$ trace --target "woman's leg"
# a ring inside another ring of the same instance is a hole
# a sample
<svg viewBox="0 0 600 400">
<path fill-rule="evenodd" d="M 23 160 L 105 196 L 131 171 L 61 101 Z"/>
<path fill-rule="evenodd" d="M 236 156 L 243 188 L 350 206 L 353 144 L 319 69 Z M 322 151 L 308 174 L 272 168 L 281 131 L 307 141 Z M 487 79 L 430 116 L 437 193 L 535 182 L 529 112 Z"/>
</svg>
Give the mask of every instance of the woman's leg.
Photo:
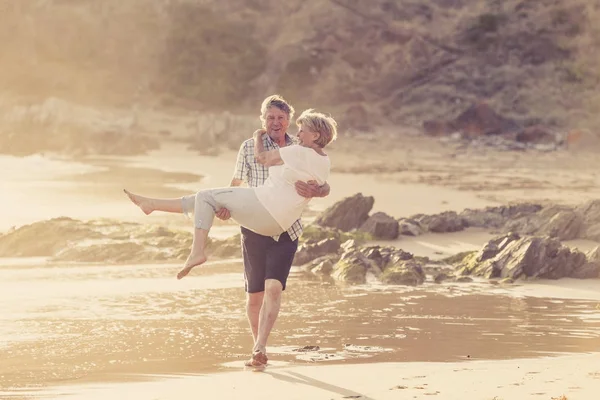
<svg viewBox="0 0 600 400">
<path fill-rule="evenodd" d="M 216 210 L 225 208 L 229 210 L 233 219 L 247 228 L 265 236 L 271 236 L 283 233 L 282 229 L 259 201 L 252 188 L 229 187 L 231 188 L 210 189 L 199 191 L 195 197 L 193 218 L 194 222 L 194 237 L 190 254 L 183 268 L 176 276 L 180 279 L 187 275 L 193 268 L 206 262 L 207 257 L 205 252 L 208 234 L 214 221 Z M 184 197 L 182 202 L 185 214 L 189 212 L 189 198 Z"/>
<path fill-rule="evenodd" d="M 154 198 L 146 197 L 134 194 L 124 189 L 124 191 L 133 203 L 135 204 L 147 215 L 155 211 L 159 211 L 175 213 L 184 213 L 182 202 L 182 198 L 165 199 L 159 198 Z"/>
</svg>

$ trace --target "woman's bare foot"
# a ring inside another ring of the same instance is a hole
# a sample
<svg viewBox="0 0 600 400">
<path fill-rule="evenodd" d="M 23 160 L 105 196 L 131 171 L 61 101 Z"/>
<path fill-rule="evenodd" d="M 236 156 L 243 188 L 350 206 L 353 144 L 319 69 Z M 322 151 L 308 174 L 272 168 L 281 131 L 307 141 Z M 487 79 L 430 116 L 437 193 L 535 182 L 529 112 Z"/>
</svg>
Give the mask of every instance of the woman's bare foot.
<svg viewBox="0 0 600 400">
<path fill-rule="evenodd" d="M 136 205 L 147 215 L 153 212 L 154 210 L 150 201 L 150 200 L 142 196 L 136 195 L 124 189 L 124 192 L 135 205 Z"/>
<path fill-rule="evenodd" d="M 207 257 L 203 254 L 193 254 L 193 253 L 189 255 L 184 267 L 177 275 L 177 279 L 179 280 L 188 275 L 191 270 L 195 267 L 200 265 L 207 261 Z"/>
</svg>

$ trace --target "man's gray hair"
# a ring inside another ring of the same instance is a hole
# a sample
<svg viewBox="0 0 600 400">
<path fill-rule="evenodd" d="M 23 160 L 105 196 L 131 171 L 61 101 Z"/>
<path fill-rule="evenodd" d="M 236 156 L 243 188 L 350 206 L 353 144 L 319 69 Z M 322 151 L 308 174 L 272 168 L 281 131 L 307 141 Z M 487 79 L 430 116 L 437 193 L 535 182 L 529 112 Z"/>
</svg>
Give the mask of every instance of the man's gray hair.
<svg viewBox="0 0 600 400">
<path fill-rule="evenodd" d="M 261 112 L 260 119 L 265 127 L 266 120 L 266 114 L 271 107 L 276 107 L 287 114 L 290 121 L 293 117 L 295 112 L 294 108 L 280 95 L 276 94 L 268 97 L 264 100 L 261 106 Z"/>
</svg>

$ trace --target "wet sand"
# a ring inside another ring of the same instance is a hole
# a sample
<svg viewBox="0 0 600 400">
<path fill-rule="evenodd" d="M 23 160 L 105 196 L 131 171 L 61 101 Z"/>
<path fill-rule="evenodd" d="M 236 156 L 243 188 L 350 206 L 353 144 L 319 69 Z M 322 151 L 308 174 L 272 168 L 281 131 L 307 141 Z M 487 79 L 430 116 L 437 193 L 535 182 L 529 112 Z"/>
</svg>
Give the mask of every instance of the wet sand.
<svg viewBox="0 0 600 400">
<path fill-rule="evenodd" d="M 0 344 L 1 396 L 19 389 L 31 394 L 34 389 L 38 396 L 52 398 L 59 393 L 81 393 L 82 399 L 90 395 L 87 383 L 96 382 L 154 380 L 156 374 L 164 375 L 165 398 L 181 398 L 168 393 L 174 378 L 240 370 L 252 345 L 243 314 L 243 293 L 240 261 L 213 262 L 180 282 L 173 279 L 179 265 L 60 266 L 41 266 L 35 259 L 32 263 L 0 267 L 0 307 L 3 311 Z M 295 372 L 297 366 L 362 364 L 365 373 L 376 373 L 379 363 L 445 362 L 450 363 L 478 360 L 506 360 L 598 351 L 600 344 L 600 298 L 579 300 L 532 296 L 530 285 L 491 288 L 488 282 L 440 285 L 430 282 L 418 288 L 377 285 L 343 286 L 294 269 L 284 299 L 284 305 L 269 347 L 273 367 L 266 371 Z M 112 397 L 122 391 L 138 393 L 138 384 L 121 384 L 105 395 Z M 416 367 L 410 376 L 425 376 L 417 381 L 434 386 L 440 382 Z M 214 381 L 195 380 L 201 390 L 215 390 Z M 74 382 L 83 386 L 59 390 L 52 387 L 63 382 Z M 395 385 L 402 385 L 405 374 L 395 374 Z M 297 351 L 306 346 L 319 346 L 319 350 Z M 371 390 L 382 389 L 380 381 Z M 231 394 L 232 386 L 221 388 Z M 398 371 L 406 370 L 407 366 L 398 365 Z M 312 367 L 302 371 L 310 376 Z M 446 370 L 453 364 L 436 367 Z"/>
<path fill-rule="evenodd" d="M 488 282 L 435 284 L 430 282 L 416 289 L 371 285 L 348 287 L 295 270 L 269 348 L 273 364 L 263 375 L 239 370 L 252 344 L 243 312 L 244 299 L 240 260 L 211 263 L 180 282 L 173 279 L 179 264 L 158 265 L 46 264 L 46 259 L 0 259 L 0 397 L 19 398 L 101 398 L 241 398 L 276 397 L 297 398 L 472 398 L 476 399 L 549 398 L 568 394 L 568 399 L 591 399 L 600 382 L 598 355 L 587 355 L 600 349 L 600 286 L 597 281 L 564 280 L 492 287 Z M 159 214 L 145 217 L 122 197 L 122 187 L 171 198 L 204 187 L 227 186 L 236 156 L 232 153 L 218 157 L 198 156 L 175 144 L 146 156 L 125 158 L 99 157 L 80 163 L 40 156 L 23 159 L 0 158 L 1 166 L 16 173 L 1 181 L 5 209 L 14 210 L 1 218 L 0 233 L 14 226 L 63 215 L 82 219 L 111 218 L 189 228 L 189 221 L 182 217 Z M 308 216 L 357 191 L 376 198 L 374 209 L 398 217 L 499 204 L 498 200 L 542 199 L 553 187 L 537 186 L 530 191 L 508 187 L 502 192 L 487 186 L 468 188 L 468 168 L 457 163 L 447 167 L 465 174 L 436 179 L 437 170 L 447 159 L 424 158 L 411 162 L 410 171 L 349 174 L 338 172 L 355 164 L 352 156 L 344 156 L 330 181 L 333 193 L 326 199 L 316 199 Z M 481 229 L 451 234 L 430 234 L 381 244 L 393 244 L 415 254 L 437 258 L 479 248 L 492 234 Z M 237 232 L 235 224 L 219 223 L 211 235 L 224 237 Z M 319 351 L 305 352 L 294 351 L 304 346 L 320 346 Z M 480 171 L 480 179 L 493 174 L 493 165 Z M 586 186 L 579 193 L 583 199 L 596 193 Z M 584 249 L 594 244 L 577 241 L 570 244 Z M 499 172 L 494 182 L 507 182 Z M 567 168 L 565 180 L 574 172 Z M 574 195 L 566 184 L 563 191 Z M 262 383 L 265 392 L 255 390 Z"/>
</svg>

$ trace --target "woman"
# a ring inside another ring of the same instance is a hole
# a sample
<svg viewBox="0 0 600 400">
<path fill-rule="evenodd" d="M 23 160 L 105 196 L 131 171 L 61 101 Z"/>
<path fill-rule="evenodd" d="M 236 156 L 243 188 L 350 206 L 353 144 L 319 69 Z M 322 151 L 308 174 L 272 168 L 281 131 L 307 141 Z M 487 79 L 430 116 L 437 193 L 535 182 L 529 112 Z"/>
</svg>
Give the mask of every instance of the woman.
<svg viewBox="0 0 600 400">
<path fill-rule="evenodd" d="M 124 190 L 132 202 L 140 207 L 145 214 L 158 211 L 188 214 L 193 211 L 194 229 L 192 248 L 183 268 L 177 275 L 178 279 L 184 278 L 194 267 L 201 265 L 207 260 L 205 249 L 209 231 L 212 225 L 216 210 L 225 208 L 229 210 L 233 219 L 246 228 L 264 236 L 276 236 L 286 231 L 300 216 L 310 200 L 298 195 L 294 186 L 296 181 L 315 181 L 320 185 L 324 184 L 330 174 L 330 161 L 323 148 L 337 138 L 337 124 L 334 119 L 308 108 L 295 120 L 299 128 L 297 144 L 269 151 L 265 151 L 261 138 L 265 131 L 261 129 L 254 133 L 255 156 L 258 162 L 269 167 L 269 176 L 264 185 L 252 188 L 240 187 L 232 187 L 202 190 L 194 195 L 173 199 L 160 199 L 143 197 Z"/>
</svg>

